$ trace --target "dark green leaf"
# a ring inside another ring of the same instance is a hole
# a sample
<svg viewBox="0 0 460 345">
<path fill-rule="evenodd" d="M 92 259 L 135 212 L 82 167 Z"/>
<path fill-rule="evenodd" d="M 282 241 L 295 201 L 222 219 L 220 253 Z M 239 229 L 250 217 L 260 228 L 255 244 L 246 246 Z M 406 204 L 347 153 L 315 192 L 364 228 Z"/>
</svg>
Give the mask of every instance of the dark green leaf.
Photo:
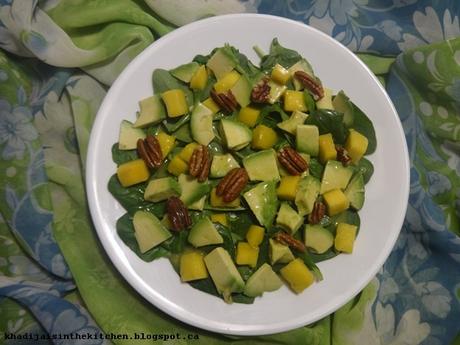
<svg viewBox="0 0 460 345">
<path fill-rule="evenodd" d="M 360 159 L 356 167 L 360 173 L 361 172 L 363 174 L 364 182 L 367 183 L 368 183 L 373 174 L 374 170 L 373 164 L 367 159 L 364 157 Z"/>
<path fill-rule="evenodd" d="M 308 90 L 304 90 L 303 94 L 304 96 L 304 100 L 307 108 L 310 113 L 316 110 L 316 103 L 313 98 L 311 94 Z"/>
<path fill-rule="evenodd" d="M 222 236 L 224 241 L 221 245 L 225 250 L 229 253 L 233 260 L 235 260 L 235 243 L 232 236 L 230 229 L 224 226 L 219 223 L 214 223 L 215 227 L 221 236 Z"/>
<path fill-rule="evenodd" d="M 269 54 L 263 57 L 261 60 L 260 68 L 264 71 L 270 71 L 277 63 L 286 68 L 290 67 L 303 58 L 294 50 L 286 48 L 280 45 L 277 38 L 274 38 L 271 44 Z"/>
<path fill-rule="evenodd" d="M 297 256 L 302 259 L 307 267 L 311 270 L 317 281 L 319 281 L 323 280 L 323 277 L 321 272 L 317 265 L 315 263 L 313 259 L 308 252 L 303 252 L 305 253 L 297 253 Z"/>
<path fill-rule="evenodd" d="M 155 93 L 159 94 L 172 89 L 181 89 L 185 94 L 188 106 L 193 106 L 193 94 L 189 87 L 186 84 L 172 76 L 170 72 L 166 70 L 162 69 L 156 69 L 153 71 L 152 78 L 153 88 Z"/>
<path fill-rule="evenodd" d="M 190 115 L 188 113 L 187 115 L 179 117 L 180 118 L 169 118 L 163 121 L 163 124 L 166 129 L 170 134 L 174 132 L 184 125 L 188 123 L 190 119 Z"/>
<path fill-rule="evenodd" d="M 189 231 L 181 231 L 177 233 L 174 233 L 172 237 L 162 243 L 162 247 L 166 249 L 169 252 L 174 254 L 178 254 L 183 252 L 187 244 L 188 232 Z"/>
<path fill-rule="evenodd" d="M 186 123 L 180 127 L 175 131 L 172 133 L 174 137 L 175 137 L 180 141 L 184 142 L 185 143 L 189 143 L 193 141 L 192 135 L 191 134 L 190 127 L 188 123 Z"/>
<path fill-rule="evenodd" d="M 319 109 L 311 112 L 310 116 L 306 119 L 305 124 L 314 125 L 318 127 L 320 135 L 324 134 L 331 133 L 336 144 L 344 144 L 348 135 L 348 130 L 345 126 L 343 122 L 343 114 L 332 110 Z"/>
<path fill-rule="evenodd" d="M 353 110 L 353 121 L 352 128 L 359 132 L 361 134 L 365 136 L 368 140 L 368 146 L 365 155 L 370 154 L 374 152 L 376 148 L 377 144 L 376 136 L 374 127 L 372 122 L 363 111 L 352 102 L 351 102 Z"/>
<path fill-rule="evenodd" d="M 318 179 L 321 179 L 323 173 L 324 167 L 316 158 L 311 158 L 309 164 L 309 174 Z"/>
<path fill-rule="evenodd" d="M 129 161 L 134 160 L 138 158 L 137 150 L 119 150 L 118 145 L 118 143 L 114 143 L 112 147 L 112 158 L 114 162 L 118 165 L 122 164 Z"/>
</svg>

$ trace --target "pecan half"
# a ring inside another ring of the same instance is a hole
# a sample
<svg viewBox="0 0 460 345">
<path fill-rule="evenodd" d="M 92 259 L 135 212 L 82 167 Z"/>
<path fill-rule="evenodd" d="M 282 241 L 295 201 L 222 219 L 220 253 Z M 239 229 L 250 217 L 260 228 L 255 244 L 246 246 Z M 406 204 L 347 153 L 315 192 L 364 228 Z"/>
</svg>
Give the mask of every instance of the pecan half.
<svg viewBox="0 0 460 345">
<path fill-rule="evenodd" d="M 305 252 L 306 248 L 304 244 L 300 241 L 296 239 L 291 235 L 285 232 L 282 231 L 275 234 L 274 237 L 275 240 L 284 245 L 286 245 L 300 252 Z"/>
<path fill-rule="evenodd" d="M 189 164 L 189 169 L 190 175 L 197 178 L 199 182 L 204 182 L 207 178 L 209 174 L 209 171 L 211 163 L 211 158 L 208 151 L 207 147 L 203 145 L 199 145 L 193 152 Z"/>
<path fill-rule="evenodd" d="M 187 209 L 185 205 L 178 197 L 173 196 L 167 199 L 166 206 L 167 213 L 171 224 L 172 230 L 177 231 L 181 231 L 191 226 L 192 222 Z"/>
<path fill-rule="evenodd" d="M 158 168 L 161 164 L 163 160 L 163 157 L 160 145 L 158 140 L 154 135 L 149 135 L 144 139 L 138 139 L 137 144 L 137 151 L 139 155 L 145 162 L 147 166 L 151 169 Z"/>
<path fill-rule="evenodd" d="M 297 71 L 294 73 L 294 77 L 306 88 L 312 93 L 315 100 L 316 101 L 320 99 L 324 96 L 324 90 L 320 81 L 320 80 L 314 77 L 303 71 Z"/>
<path fill-rule="evenodd" d="M 255 103 L 266 103 L 268 100 L 271 88 L 269 84 L 268 86 L 269 77 L 264 77 L 254 86 L 251 92 L 251 100 Z"/>
<path fill-rule="evenodd" d="M 216 196 L 222 196 L 224 202 L 230 202 L 236 199 L 244 188 L 249 180 L 249 176 L 244 168 L 234 168 L 228 172 L 226 176 L 221 180 L 216 189 Z"/>
<path fill-rule="evenodd" d="M 221 109 L 228 113 L 235 111 L 237 109 L 238 103 L 236 99 L 231 90 L 225 91 L 227 92 L 217 93 L 214 89 L 210 91 L 210 95 L 213 101 L 218 104 Z"/>
<path fill-rule="evenodd" d="M 318 224 L 324 216 L 326 213 L 326 206 L 323 202 L 319 201 L 315 201 L 312 212 L 308 215 L 308 220 L 310 224 Z"/>
<path fill-rule="evenodd" d="M 335 148 L 337 152 L 337 160 L 341 162 L 343 166 L 347 166 L 351 164 L 351 160 L 352 160 L 348 153 L 348 152 L 343 146 L 337 145 L 336 144 Z"/>
<path fill-rule="evenodd" d="M 297 151 L 290 147 L 284 147 L 277 153 L 278 159 L 284 168 L 292 175 L 299 175 L 308 169 L 308 165 L 304 158 L 300 155 Z"/>
</svg>

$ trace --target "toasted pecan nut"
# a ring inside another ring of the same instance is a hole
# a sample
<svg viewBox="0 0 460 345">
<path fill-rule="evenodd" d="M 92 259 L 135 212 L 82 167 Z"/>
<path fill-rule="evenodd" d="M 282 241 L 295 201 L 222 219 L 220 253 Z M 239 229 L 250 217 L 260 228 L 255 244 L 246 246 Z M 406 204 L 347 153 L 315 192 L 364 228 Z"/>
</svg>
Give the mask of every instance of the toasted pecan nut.
<svg viewBox="0 0 460 345">
<path fill-rule="evenodd" d="M 251 100 L 255 103 L 264 103 L 268 102 L 271 87 L 268 83 L 269 79 L 269 77 L 264 77 L 254 86 L 251 92 Z"/>
<path fill-rule="evenodd" d="M 227 92 L 217 93 L 213 88 L 210 93 L 210 95 L 213 101 L 219 105 L 219 107 L 227 113 L 230 113 L 236 110 L 238 106 L 238 103 L 236 99 L 231 90 L 225 91 Z"/>
<path fill-rule="evenodd" d="M 151 169 L 158 168 L 162 163 L 163 157 L 160 145 L 157 138 L 149 134 L 145 139 L 138 139 L 137 144 L 137 150 L 139 155 L 145 162 L 147 166 Z"/>
<path fill-rule="evenodd" d="M 326 212 L 326 206 L 323 202 L 319 201 L 315 201 L 312 212 L 308 215 L 308 218 L 309 224 L 316 224 L 320 223 L 321 219 L 325 216 Z"/>
<path fill-rule="evenodd" d="M 348 153 L 348 152 L 344 147 L 340 145 L 336 145 L 335 148 L 337 152 L 337 160 L 341 162 L 343 166 L 347 166 L 350 165 L 352 160 Z"/>
<path fill-rule="evenodd" d="M 185 205 L 178 197 L 173 196 L 167 199 L 166 206 L 167 213 L 170 221 L 171 225 L 173 231 L 181 231 L 186 229 L 191 226 L 192 222 L 187 209 Z"/>
<path fill-rule="evenodd" d="M 324 97 L 324 90 L 320 81 L 320 80 L 314 77 L 303 71 L 297 71 L 294 73 L 294 77 L 306 88 L 312 93 L 315 100 L 316 101 Z"/>
<path fill-rule="evenodd" d="M 189 169 L 190 175 L 197 178 L 199 182 L 204 182 L 207 178 L 209 174 L 209 171 L 211 163 L 211 158 L 207 147 L 203 145 L 199 145 L 193 152 L 189 164 Z"/>
<path fill-rule="evenodd" d="M 216 196 L 222 196 L 224 202 L 230 202 L 238 198 L 239 195 L 246 185 L 249 179 L 249 176 L 244 168 L 235 168 L 228 172 L 226 176 L 221 180 L 216 189 Z"/>
<path fill-rule="evenodd" d="M 278 151 L 277 157 L 279 161 L 286 170 L 292 175 L 300 175 L 308 169 L 308 164 L 305 160 L 297 151 L 290 147 L 285 147 Z"/>
<path fill-rule="evenodd" d="M 274 235 L 274 239 L 280 243 L 284 245 L 286 245 L 300 252 L 305 252 L 306 248 L 304 244 L 300 241 L 296 239 L 291 235 L 283 231 L 280 231 Z"/>
</svg>

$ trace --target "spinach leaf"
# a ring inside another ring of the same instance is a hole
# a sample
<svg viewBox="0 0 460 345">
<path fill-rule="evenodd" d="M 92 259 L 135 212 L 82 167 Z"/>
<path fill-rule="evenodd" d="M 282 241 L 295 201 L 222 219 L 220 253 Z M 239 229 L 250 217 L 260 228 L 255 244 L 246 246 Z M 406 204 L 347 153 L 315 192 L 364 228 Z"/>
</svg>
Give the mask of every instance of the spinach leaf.
<svg viewBox="0 0 460 345">
<path fill-rule="evenodd" d="M 280 45 L 277 38 L 274 38 L 271 44 L 269 54 L 261 58 L 260 68 L 264 71 L 270 71 L 277 63 L 286 68 L 290 67 L 303 58 L 294 50 L 286 48 Z"/>
<path fill-rule="evenodd" d="M 165 257 L 169 255 L 169 251 L 161 245 L 155 247 L 144 253 L 141 253 L 136 239 L 134 233 L 134 229 L 132 221 L 132 217 L 127 213 L 119 218 L 116 224 L 117 233 L 124 243 L 138 256 L 143 260 L 149 262 L 161 257 Z"/>
<path fill-rule="evenodd" d="M 376 149 L 377 143 L 375 131 L 374 127 L 372 122 L 363 111 L 352 102 L 350 101 L 353 111 L 353 121 L 352 128 L 359 132 L 361 134 L 365 136 L 368 140 L 368 145 L 367 149 L 365 153 L 367 155 L 373 153 Z"/>
<path fill-rule="evenodd" d="M 210 97 L 210 93 L 216 81 L 215 77 L 213 75 L 209 75 L 208 78 L 205 88 L 202 90 L 194 90 L 193 95 L 194 93 L 194 98 L 195 106 L 196 106 L 198 102 L 202 102 L 209 97 Z"/>
<path fill-rule="evenodd" d="M 173 132 L 173 136 L 180 141 L 184 142 L 185 143 L 189 143 L 193 141 L 193 139 L 191 133 L 190 127 L 188 123 L 186 123 L 180 127 L 175 131 Z"/>
<path fill-rule="evenodd" d="M 182 253 L 187 245 L 188 231 L 182 231 L 175 234 L 167 240 L 160 245 L 167 250 L 169 252 L 174 254 L 178 254 Z"/>
<path fill-rule="evenodd" d="M 328 260 L 340 254 L 332 249 L 330 249 L 324 253 L 320 254 L 313 253 L 309 253 L 310 256 L 312 260 L 316 263 L 323 261 Z"/>
<path fill-rule="evenodd" d="M 118 143 L 114 143 L 112 147 L 112 158 L 114 162 L 118 165 L 122 164 L 129 161 L 134 160 L 138 158 L 137 150 L 120 150 L 118 147 Z"/>
<path fill-rule="evenodd" d="M 365 184 L 368 183 L 373 174 L 374 170 L 373 164 L 367 159 L 364 157 L 360 159 L 356 167 L 360 173 L 361 172 L 363 175 L 363 176 Z"/>
<path fill-rule="evenodd" d="M 224 226 L 219 223 L 214 223 L 214 225 L 217 230 L 224 240 L 221 246 L 229 253 L 233 260 L 235 260 L 235 254 L 236 256 L 235 249 L 235 244 L 233 239 L 232 234 L 229 228 Z"/>
<path fill-rule="evenodd" d="M 193 94 L 189 87 L 184 83 L 180 81 L 174 77 L 172 75 L 169 71 L 162 69 L 156 69 L 153 71 L 152 78 L 153 88 L 155 93 L 159 94 L 172 89 L 181 89 L 185 94 L 188 106 L 193 106 Z"/>
<path fill-rule="evenodd" d="M 218 293 L 216 288 L 210 276 L 209 278 L 189 282 L 190 285 L 196 289 L 220 298 L 222 299 L 222 296 Z M 235 293 L 231 296 L 234 303 L 252 304 L 254 300 L 254 297 L 249 297 L 241 293 Z"/>
<path fill-rule="evenodd" d="M 321 179 L 323 173 L 324 167 L 316 158 L 311 158 L 309 164 L 309 174 L 318 179 Z"/>
<path fill-rule="evenodd" d="M 190 118 L 189 114 L 185 115 L 178 118 L 179 119 L 175 118 L 173 119 L 169 118 L 163 121 L 163 124 L 166 129 L 170 134 L 174 132 L 184 125 L 189 122 Z"/>
<path fill-rule="evenodd" d="M 229 223 L 230 230 L 234 233 L 239 235 L 240 237 L 245 238 L 247 232 L 249 228 L 252 224 L 257 224 L 257 221 L 251 212 L 242 212 L 234 213 L 232 212 L 227 214 L 227 218 Z"/>
<path fill-rule="evenodd" d="M 314 125 L 318 127 L 320 135 L 324 134 L 331 133 L 336 144 L 344 144 L 348 135 L 348 130 L 345 126 L 343 122 L 343 114 L 332 110 L 319 109 L 311 112 L 310 116 L 306 119 L 305 124 Z"/>
<path fill-rule="evenodd" d="M 348 209 L 335 216 L 331 217 L 331 224 L 326 228 L 330 231 L 335 235 L 336 229 L 338 223 L 345 223 L 353 225 L 355 225 L 358 227 L 358 231 L 359 233 L 360 223 L 360 218 L 358 212 L 354 210 L 350 209 Z"/>
<path fill-rule="evenodd" d="M 303 94 L 304 96 L 304 100 L 307 108 L 310 113 L 316 110 L 316 103 L 310 92 L 308 90 L 304 90 Z"/>
<path fill-rule="evenodd" d="M 237 62 L 237 67 L 236 65 L 235 69 L 242 74 L 246 74 L 249 78 L 249 79 L 253 79 L 256 74 L 257 76 L 260 72 L 258 68 L 243 54 L 239 52 L 239 50 L 232 46 L 227 46 L 223 48 L 227 50 L 227 54 L 231 54 Z"/>
</svg>

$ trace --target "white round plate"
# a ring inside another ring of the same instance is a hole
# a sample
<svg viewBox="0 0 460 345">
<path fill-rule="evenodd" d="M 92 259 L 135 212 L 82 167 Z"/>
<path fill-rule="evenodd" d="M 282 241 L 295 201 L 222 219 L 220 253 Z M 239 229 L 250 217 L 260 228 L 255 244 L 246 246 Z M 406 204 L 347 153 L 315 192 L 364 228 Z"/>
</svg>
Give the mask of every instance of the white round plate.
<svg viewBox="0 0 460 345">
<path fill-rule="evenodd" d="M 86 182 L 91 214 L 100 239 L 112 262 L 130 284 L 144 297 L 161 310 L 186 323 L 215 332 L 238 335 L 257 335 L 277 333 L 309 324 L 333 312 L 352 298 L 374 277 L 390 253 L 402 226 L 407 204 L 409 188 L 409 165 L 407 149 L 401 124 L 391 101 L 378 81 L 363 63 L 349 50 L 328 36 L 304 24 L 278 17 L 249 14 L 242 14 L 209 18 L 180 28 L 156 41 L 129 64 L 110 89 L 99 111 L 91 134 L 87 164 Z M 122 119 L 134 120 L 139 100 L 153 94 L 151 79 L 152 71 L 157 68 L 169 69 L 191 61 L 196 54 L 206 55 L 214 48 L 229 43 L 237 48 L 258 65 L 259 60 L 252 47 L 257 45 L 268 52 L 270 43 L 275 36 L 283 46 L 294 49 L 309 60 L 324 85 L 336 91 L 343 90 L 372 120 L 376 130 L 378 144 L 376 152 L 369 157 L 375 168 L 374 176 L 366 186 L 366 202 L 361 212 L 361 229 L 352 255 L 341 255 L 319 264 L 325 280 L 314 284 L 298 296 L 285 287 L 273 293 L 266 293 L 252 304 L 226 304 L 220 299 L 183 284 L 167 259 L 161 259 L 148 263 L 141 260 L 118 237 L 115 227 L 116 220 L 126 212 L 108 191 L 107 184 L 116 167 L 111 158 L 111 147 L 118 139 L 119 127 Z"/>
</svg>

